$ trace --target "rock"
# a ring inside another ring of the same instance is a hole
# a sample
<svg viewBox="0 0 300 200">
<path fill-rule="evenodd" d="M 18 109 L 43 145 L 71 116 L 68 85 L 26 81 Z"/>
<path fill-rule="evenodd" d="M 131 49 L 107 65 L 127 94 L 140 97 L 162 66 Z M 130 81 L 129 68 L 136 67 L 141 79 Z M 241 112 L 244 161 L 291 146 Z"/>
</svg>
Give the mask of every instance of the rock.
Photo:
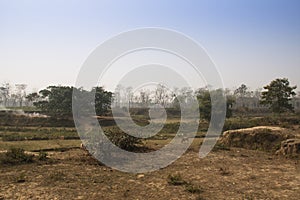
<svg viewBox="0 0 300 200">
<path fill-rule="evenodd" d="M 256 150 L 256 149 L 273 152 L 277 150 L 280 145 L 282 141 L 295 137 L 294 135 L 290 134 L 288 130 L 283 128 L 278 127 L 260 126 L 258 127 L 248 128 L 246 129 L 232 130 L 224 132 L 222 137 L 219 141 L 219 143 L 229 147 L 236 147 L 249 149 Z"/>
<path fill-rule="evenodd" d="M 288 139 L 286 140 L 281 142 L 281 148 L 275 153 L 278 155 L 286 155 L 290 156 L 299 155 L 300 153 L 300 139 Z"/>
</svg>

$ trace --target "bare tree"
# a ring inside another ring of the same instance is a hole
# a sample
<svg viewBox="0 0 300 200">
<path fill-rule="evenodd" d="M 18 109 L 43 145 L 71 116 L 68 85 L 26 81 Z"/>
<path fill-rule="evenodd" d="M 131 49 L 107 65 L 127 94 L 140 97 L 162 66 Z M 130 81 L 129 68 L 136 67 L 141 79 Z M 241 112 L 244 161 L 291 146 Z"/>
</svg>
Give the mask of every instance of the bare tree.
<svg viewBox="0 0 300 200">
<path fill-rule="evenodd" d="M 132 105 L 131 105 L 133 102 L 133 96 L 134 98 L 133 93 L 133 88 L 132 87 L 128 87 L 125 89 L 126 95 L 125 93 L 126 97 L 126 102 L 128 102 L 128 106 L 129 110 L 130 108 Z"/>
<path fill-rule="evenodd" d="M 113 100 L 114 100 L 115 107 L 121 107 L 122 98 L 123 86 L 119 84 L 116 86 L 116 88 L 114 94 Z"/>
<path fill-rule="evenodd" d="M 15 84 L 16 90 L 16 99 L 18 100 L 20 108 L 21 107 L 23 106 L 23 102 L 25 99 L 26 95 L 26 91 L 27 85 L 25 84 Z"/>
<path fill-rule="evenodd" d="M 159 83 L 155 91 L 155 95 L 154 100 L 155 98 L 155 103 L 159 104 L 165 107 L 170 97 L 172 97 L 172 95 L 170 94 L 168 94 L 168 90 L 167 89 L 164 85 L 160 84 Z"/>
<path fill-rule="evenodd" d="M 10 96 L 10 91 L 11 87 L 9 83 L 3 83 L 1 87 L 0 88 L 0 94 L 2 103 L 4 107 L 8 107 L 9 105 L 8 106 L 9 101 L 8 103 Z"/>
</svg>

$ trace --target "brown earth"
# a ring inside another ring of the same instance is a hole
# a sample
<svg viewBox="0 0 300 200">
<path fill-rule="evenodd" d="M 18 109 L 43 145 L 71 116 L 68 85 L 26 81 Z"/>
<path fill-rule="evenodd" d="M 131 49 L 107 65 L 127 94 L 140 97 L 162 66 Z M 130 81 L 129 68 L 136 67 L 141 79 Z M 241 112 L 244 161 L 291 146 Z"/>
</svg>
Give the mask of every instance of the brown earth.
<svg viewBox="0 0 300 200">
<path fill-rule="evenodd" d="M 184 199 L 285 199 L 294 200 L 299 199 L 300 189 L 300 164 L 298 160 L 292 159 L 288 159 L 265 152 L 235 148 L 228 150 L 219 150 L 211 152 L 206 158 L 202 159 L 198 158 L 198 152 L 194 150 L 189 151 L 175 162 L 166 168 L 153 172 L 141 175 L 124 173 L 99 165 L 94 161 L 81 149 L 75 149 L 64 152 L 57 152 L 50 154 L 50 160 L 45 162 L 36 163 L 13 166 L 0 166 L 0 199 L 99 199 L 103 200 L 122 199 L 154 199 Z M 198 193 L 192 193 L 186 190 L 185 186 L 176 186 L 168 184 L 168 175 L 180 174 L 183 180 L 190 183 L 196 187 L 200 187 L 202 192 Z"/>
<path fill-rule="evenodd" d="M 290 138 L 295 138 L 296 136 L 287 129 L 278 127 L 266 126 L 261 126 L 257 127 L 249 128 L 244 129 L 232 130 L 224 132 L 222 138 L 218 142 L 222 144 L 231 147 L 237 147 L 255 150 L 257 149 L 267 151 L 274 152 L 280 148 L 281 142 Z"/>
</svg>

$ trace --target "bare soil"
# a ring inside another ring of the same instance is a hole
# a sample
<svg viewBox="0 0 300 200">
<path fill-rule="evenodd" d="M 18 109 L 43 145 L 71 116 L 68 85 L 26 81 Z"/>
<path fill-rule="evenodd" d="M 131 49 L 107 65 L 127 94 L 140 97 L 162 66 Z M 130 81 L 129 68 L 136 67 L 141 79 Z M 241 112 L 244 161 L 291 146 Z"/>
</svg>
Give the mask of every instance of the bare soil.
<svg viewBox="0 0 300 200">
<path fill-rule="evenodd" d="M 12 166 L 0 166 L 0 199 L 99 199 L 103 200 L 124 199 L 134 199 L 138 200 L 151 199 L 155 200 L 160 199 L 194 199 L 285 199 L 294 200 L 299 199 L 300 193 L 300 164 L 299 160 L 283 158 L 266 152 L 234 148 L 228 150 L 220 150 L 211 152 L 206 158 L 202 159 L 198 158 L 198 152 L 194 150 L 190 150 L 174 163 L 163 169 L 151 173 L 139 174 L 132 174 L 120 172 L 99 164 L 89 157 L 86 152 L 80 149 L 74 149 L 63 152 L 54 152 L 49 155 L 50 159 L 48 161 Z M 193 193 L 187 191 L 185 186 L 181 185 L 177 186 L 168 183 L 168 175 L 180 174 L 183 180 L 193 185 L 201 188 L 201 192 Z"/>
</svg>

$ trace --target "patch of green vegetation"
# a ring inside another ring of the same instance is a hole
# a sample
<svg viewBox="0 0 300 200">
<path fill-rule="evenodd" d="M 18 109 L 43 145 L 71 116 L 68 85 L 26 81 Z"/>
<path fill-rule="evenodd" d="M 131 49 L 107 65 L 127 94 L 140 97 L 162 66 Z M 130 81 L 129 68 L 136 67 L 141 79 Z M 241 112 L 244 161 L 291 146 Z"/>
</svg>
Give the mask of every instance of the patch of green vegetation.
<svg viewBox="0 0 300 200">
<path fill-rule="evenodd" d="M 0 127 L 0 137 L 2 137 L 2 141 L 14 141 L 35 140 L 46 140 L 63 139 L 67 140 L 74 139 L 80 139 L 75 129 L 57 128 L 44 128 L 14 127 Z"/>
<path fill-rule="evenodd" d="M 12 148 L 21 148 L 27 151 L 33 151 L 38 152 L 42 150 L 47 151 L 45 150 L 54 149 L 52 150 L 59 149 L 66 149 L 79 147 L 81 142 L 80 140 L 39 140 L 41 141 L 36 140 L 32 141 L 14 141 L 6 142 L 0 141 L 0 150 L 8 150 Z"/>
<path fill-rule="evenodd" d="M 33 162 L 33 159 L 34 155 L 25 154 L 24 149 L 18 148 L 12 148 L 3 155 L 0 158 L 1 165 L 2 164 L 14 165 L 18 164 L 31 163 Z"/>
</svg>

